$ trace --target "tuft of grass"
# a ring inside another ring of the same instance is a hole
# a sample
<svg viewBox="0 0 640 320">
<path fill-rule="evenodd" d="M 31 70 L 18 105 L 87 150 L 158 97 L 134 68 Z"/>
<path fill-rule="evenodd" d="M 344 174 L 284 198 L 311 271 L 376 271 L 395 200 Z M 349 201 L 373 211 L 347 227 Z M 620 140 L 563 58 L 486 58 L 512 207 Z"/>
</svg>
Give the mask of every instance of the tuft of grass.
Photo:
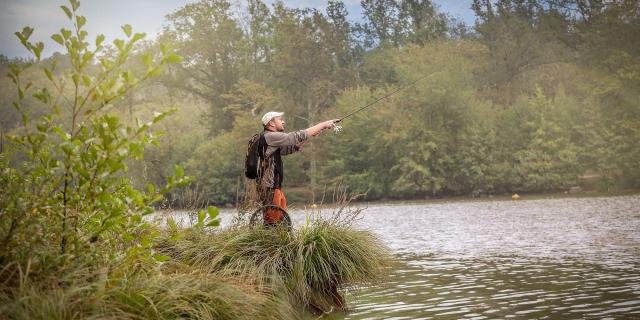
<svg viewBox="0 0 640 320">
<path fill-rule="evenodd" d="M 258 291 L 253 287 L 195 270 L 189 273 L 178 273 L 168 274 L 160 273 L 146 274 L 142 273 L 130 278 L 119 278 L 105 294 L 108 298 L 102 306 L 102 314 L 110 313 L 117 318 L 160 319 L 178 319 L 183 318 L 206 319 L 276 319 L 289 318 L 286 307 L 270 296 Z"/>
<path fill-rule="evenodd" d="M 389 251 L 372 233 L 354 229 L 349 226 L 333 223 L 329 221 L 318 221 L 308 226 L 304 227 L 297 231 L 296 238 L 298 252 L 297 257 L 299 263 L 297 267 L 295 281 L 295 293 L 301 301 L 326 304 L 327 303 L 336 307 L 332 295 L 337 291 L 377 282 L 383 279 L 390 261 Z M 311 296 L 316 296 L 315 300 L 322 300 L 314 302 Z"/>
<path fill-rule="evenodd" d="M 377 282 L 383 279 L 391 259 L 388 250 L 373 233 L 354 229 L 352 225 L 336 219 L 311 221 L 299 229 L 289 232 L 283 228 L 252 228 L 244 226 L 237 226 L 219 230 L 215 232 L 193 231 L 178 239 L 166 239 L 158 245 L 157 250 L 180 261 L 213 273 L 226 276 L 243 277 L 259 287 L 286 292 L 287 299 L 293 304 L 312 309 L 328 310 L 332 307 L 341 309 L 345 306 L 338 292 Z"/>
<path fill-rule="evenodd" d="M 55 281 L 50 281 L 39 283 L 24 278 L 18 286 L 0 287 L 0 313 L 7 319 L 73 319 L 96 318 L 123 319 L 293 319 L 295 314 L 285 300 L 280 300 L 277 295 L 257 290 L 254 286 L 218 276 L 184 265 L 156 270 L 138 271 L 131 273 L 119 271 L 116 277 L 109 278 L 106 274 L 88 274 L 85 270 L 67 271 L 67 275 L 72 274 L 79 281 L 61 284 Z"/>
<path fill-rule="evenodd" d="M 3 290 L 0 294 L 0 314 L 9 319 L 80 319 L 82 314 L 86 314 L 87 308 L 86 301 L 82 300 L 79 294 L 82 290 L 77 288 L 66 290 L 59 288 L 52 288 L 44 290 L 31 283 L 9 290 Z"/>
</svg>

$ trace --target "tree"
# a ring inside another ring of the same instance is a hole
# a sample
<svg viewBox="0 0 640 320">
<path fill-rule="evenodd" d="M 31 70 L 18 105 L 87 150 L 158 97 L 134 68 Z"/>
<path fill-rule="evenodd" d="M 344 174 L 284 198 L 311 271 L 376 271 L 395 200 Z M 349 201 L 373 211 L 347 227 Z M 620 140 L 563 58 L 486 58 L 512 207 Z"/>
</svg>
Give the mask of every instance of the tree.
<svg viewBox="0 0 640 320">
<path fill-rule="evenodd" d="M 328 21 L 326 16 L 317 10 L 308 11 L 292 10 L 286 8 L 281 4 L 277 4 L 274 11 L 274 36 L 275 50 L 273 60 L 274 83 L 277 89 L 284 91 L 294 106 L 300 106 L 288 112 L 290 118 L 296 114 L 306 120 L 305 127 L 314 124 L 319 114 L 331 105 L 341 89 L 347 86 L 354 77 L 346 67 L 335 61 L 340 61 L 340 56 L 344 56 L 344 40 L 347 35 L 338 36 L 346 30 L 342 24 Z M 311 187 L 316 188 L 317 168 L 317 157 L 311 156 L 309 174 Z M 315 156 L 315 147 L 309 145 L 307 152 Z"/>
<path fill-rule="evenodd" d="M 233 119 L 230 114 L 225 114 L 221 109 L 227 104 L 222 95 L 229 92 L 242 76 L 242 69 L 247 66 L 248 56 L 246 39 L 240 27 L 231 14 L 229 1 L 224 0 L 203 0 L 196 3 L 188 4 L 168 16 L 169 25 L 163 32 L 162 40 L 172 43 L 176 46 L 176 52 L 184 57 L 183 63 L 175 68 L 167 84 L 174 88 L 180 88 L 198 96 L 208 102 L 211 106 L 208 118 L 210 125 L 211 132 L 216 133 L 222 130 L 229 129 Z"/>
<path fill-rule="evenodd" d="M 259 0 L 248 0 L 248 30 L 245 32 L 248 36 L 248 40 L 251 48 L 250 69 L 247 73 L 246 77 L 251 80 L 256 81 L 267 81 L 270 79 L 269 72 L 269 66 L 272 60 L 273 50 L 273 24 L 271 14 L 265 3 Z"/>
<path fill-rule="evenodd" d="M 580 171 L 577 161 L 577 153 L 576 146 L 570 142 L 568 135 L 556 121 L 560 118 L 556 114 L 563 111 L 557 109 L 553 102 L 549 99 L 538 89 L 536 96 L 529 101 L 530 106 L 531 118 L 525 122 L 525 127 L 529 134 L 527 147 L 517 152 L 514 156 L 517 162 L 516 171 L 520 178 L 523 191 L 538 191 L 566 189 L 576 184 L 577 176 Z"/>
<path fill-rule="evenodd" d="M 478 17 L 476 28 L 482 42 L 486 44 L 489 50 L 490 58 L 490 63 L 485 71 L 488 76 L 490 85 L 488 92 L 493 92 L 490 96 L 497 102 L 508 105 L 514 102 L 519 92 L 525 90 L 530 94 L 534 94 L 534 87 L 526 81 L 531 72 L 548 65 L 559 64 L 570 60 L 569 32 L 570 28 L 566 17 L 553 8 L 546 10 L 538 0 L 519 1 L 509 0 L 502 0 L 495 2 L 488 0 L 474 0 L 472 7 Z"/>
<path fill-rule="evenodd" d="M 437 12 L 431 1 L 427 0 L 404 0 L 402 3 L 402 19 L 406 24 L 405 31 L 405 36 L 408 42 L 423 45 L 428 42 L 444 38 L 448 31 L 448 19 L 445 14 Z"/>
<path fill-rule="evenodd" d="M 446 15 L 438 13 L 430 0 L 405 0 L 401 1 L 379 0 L 362 0 L 361 4 L 365 22 L 357 27 L 364 36 L 364 46 L 370 48 L 377 46 L 383 47 L 387 46 L 398 47 L 410 43 L 422 45 L 427 42 L 446 37 L 448 29 L 448 20 Z"/>
</svg>

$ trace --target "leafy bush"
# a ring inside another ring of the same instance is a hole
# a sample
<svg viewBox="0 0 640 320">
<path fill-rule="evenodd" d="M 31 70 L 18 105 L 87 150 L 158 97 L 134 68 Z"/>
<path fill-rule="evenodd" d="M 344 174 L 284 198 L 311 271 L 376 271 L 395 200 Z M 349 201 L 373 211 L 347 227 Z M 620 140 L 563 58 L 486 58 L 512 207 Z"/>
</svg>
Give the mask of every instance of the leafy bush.
<svg viewBox="0 0 640 320">
<path fill-rule="evenodd" d="M 104 262 L 116 263 L 149 259 L 152 255 L 151 244 L 156 231 L 143 217 L 153 212 L 152 204 L 171 188 L 189 183 L 181 168 L 176 168 L 175 174 L 162 189 L 157 190 L 150 184 L 145 192 L 135 189 L 125 174 L 127 170 L 126 159 L 140 159 L 144 148 L 155 142 L 155 136 L 148 130 L 172 111 L 156 113 L 150 122 L 125 125 L 110 110 L 114 102 L 123 97 L 127 91 L 147 79 L 161 72 L 165 65 L 180 61 L 180 57 L 173 54 L 165 47 L 158 53 L 147 52 L 142 56 L 147 69 L 138 74 L 124 67 L 137 42 L 145 37 L 142 33 L 133 33 L 129 24 L 122 27 L 127 39 L 113 40 L 113 48 L 103 45 L 104 35 L 98 35 L 92 45 L 88 41 L 88 34 L 83 28 L 87 19 L 77 13 L 79 1 L 70 0 L 71 7 L 60 6 L 73 25 L 72 30 L 63 28 L 51 38 L 66 49 L 66 67 L 56 69 L 57 63 L 47 64 L 38 63 L 44 46 L 42 42 L 32 43 L 29 39 L 34 29 L 26 27 L 15 35 L 36 59 L 30 63 L 11 64 L 8 76 L 15 85 L 17 100 L 12 104 L 21 115 L 22 127 L 9 137 L 9 146 L 0 159 L 0 179 L 3 183 L 0 193 L 0 266 L 30 265 L 31 276 L 49 272 L 68 263 L 83 265 L 99 265 Z M 29 111 L 23 107 L 26 100 L 39 102 L 48 112 L 40 118 L 31 120 Z M 28 68 L 39 68 L 47 80 L 45 86 L 20 77 Z"/>
</svg>

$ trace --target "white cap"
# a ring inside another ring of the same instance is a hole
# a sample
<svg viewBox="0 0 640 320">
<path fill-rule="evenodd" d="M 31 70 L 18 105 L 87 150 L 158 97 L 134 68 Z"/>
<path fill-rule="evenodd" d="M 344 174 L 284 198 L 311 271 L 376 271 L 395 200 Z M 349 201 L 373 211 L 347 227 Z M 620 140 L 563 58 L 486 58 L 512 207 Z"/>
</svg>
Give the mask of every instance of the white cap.
<svg viewBox="0 0 640 320">
<path fill-rule="evenodd" d="M 271 111 L 273 112 L 268 112 L 262 116 L 262 124 L 266 126 L 272 119 L 276 117 L 281 116 L 285 113 L 283 112 L 275 112 Z"/>
</svg>

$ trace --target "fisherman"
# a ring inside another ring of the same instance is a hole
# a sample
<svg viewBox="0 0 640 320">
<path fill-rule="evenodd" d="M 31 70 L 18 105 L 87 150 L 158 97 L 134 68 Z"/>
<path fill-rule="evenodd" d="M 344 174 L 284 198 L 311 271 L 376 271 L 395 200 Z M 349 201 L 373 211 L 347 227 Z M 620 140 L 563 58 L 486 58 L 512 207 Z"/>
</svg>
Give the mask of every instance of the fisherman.
<svg viewBox="0 0 640 320">
<path fill-rule="evenodd" d="M 276 205 L 286 210 L 286 199 L 282 191 L 282 183 L 284 178 L 282 156 L 291 154 L 300 150 L 305 142 L 311 137 L 319 135 L 322 130 L 333 128 L 335 123 L 338 119 L 324 121 L 306 129 L 287 133 L 284 132 L 285 126 L 285 122 L 283 118 L 283 112 L 267 112 L 262 118 L 262 123 L 264 127 L 263 135 L 264 139 L 263 141 L 266 145 L 262 167 L 264 168 L 256 180 L 258 194 L 263 205 Z M 284 217 L 283 211 L 268 209 L 264 216 L 264 221 L 265 225 L 273 225 L 281 222 Z"/>
</svg>

